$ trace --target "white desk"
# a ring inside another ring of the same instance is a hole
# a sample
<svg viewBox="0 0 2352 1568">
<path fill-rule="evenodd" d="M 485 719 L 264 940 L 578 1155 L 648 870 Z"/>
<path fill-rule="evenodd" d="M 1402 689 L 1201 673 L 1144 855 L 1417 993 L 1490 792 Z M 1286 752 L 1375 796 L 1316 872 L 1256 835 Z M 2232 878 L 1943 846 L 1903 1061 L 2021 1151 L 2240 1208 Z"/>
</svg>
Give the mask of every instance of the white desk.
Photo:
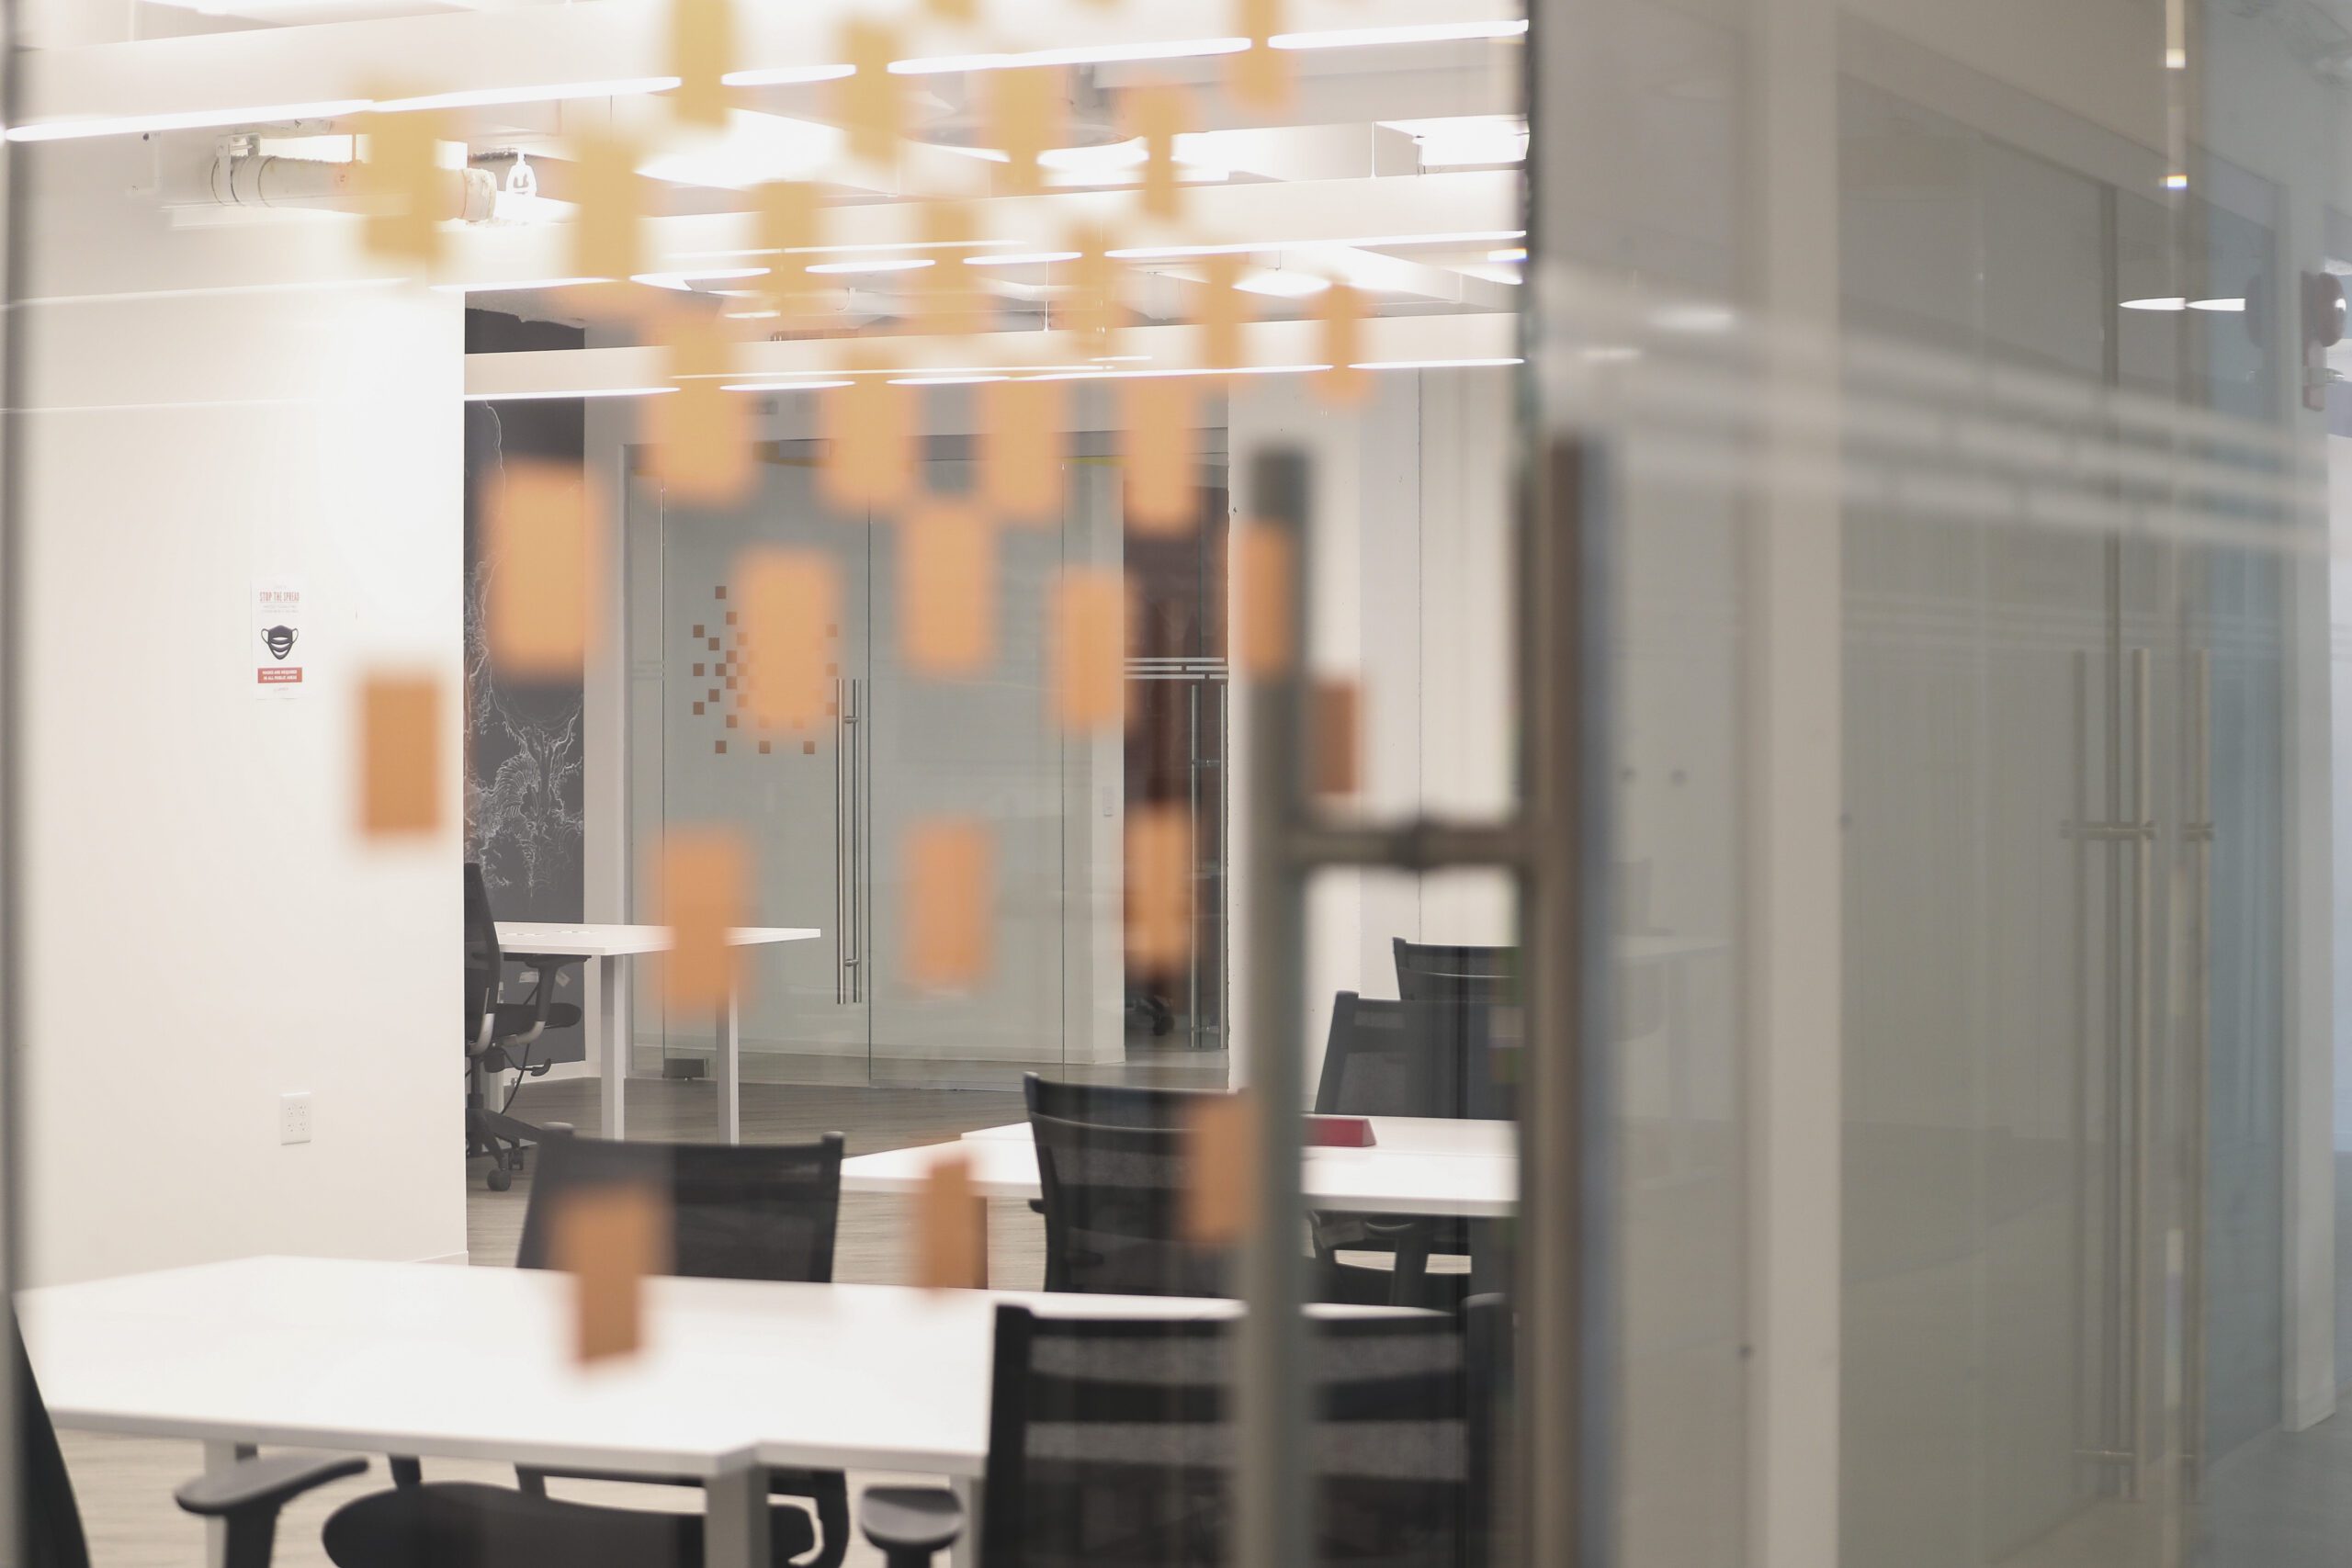
<svg viewBox="0 0 2352 1568">
<path fill-rule="evenodd" d="M 672 945 L 670 929 L 657 925 L 558 924 L 500 921 L 497 927 L 501 945 L 508 956 L 537 955 L 596 961 L 596 1000 L 588 1033 L 595 1049 L 601 1080 L 602 1135 L 617 1140 L 625 1136 L 624 1087 L 629 1066 L 632 1011 L 625 1003 L 625 958 L 664 952 Z M 739 1008 L 731 994 L 718 1021 L 718 1080 L 721 1137 L 729 1144 L 741 1142 L 741 1059 Z M 729 935 L 732 945 L 754 946 L 817 939 L 822 933 L 811 928 L 735 928 Z"/>
<path fill-rule="evenodd" d="M 1375 1142 L 1370 1152 L 1399 1156 L 1444 1155 L 1516 1160 L 1517 1124 L 1497 1120 L 1374 1116 L 1369 1118 Z M 1025 1121 L 968 1131 L 961 1135 L 966 1140 L 1012 1141 L 1030 1145 L 1033 1133 Z"/>
<path fill-rule="evenodd" d="M 971 1505 L 987 1459 L 994 1306 L 1010 1299 L 1064 1315 L 1232 1314 L 1235 1302 L 663 1279 L 649 1282 L 647 1351 L 626 1361 L 582 1371 L 571 1359 L 569 1277 L 541 1270 L 266 1258 L 23 1292 L 17 1301 L 31 1359 L 53 1419 L 62 1427 L 202 1441 L 209 1464 L 227 1463 L 240 1443 L 510 1461 L 548 1468 L 706 1478 L 710 1516 L 706 1555 L 718 1568 L 768 1568 L 765 1466 L 869 1469 L 947 1476 Z"/>
<path fill-rule="evenodd" d="M 1313 1147 L 1304 1150 L 1302 1177 L 1306 1202 L 1314 1209 L 1329 1212 L 1500 1218 L 1515 1213 L 1519 1182 L 1514 1125 L 1505 1122 L 1442 1122 L 1429 1119 L 1374 1118 L 1375 1145 L 1363 1149 Z M 969 1157 L 975 1187 L 985 1197 L 1035 1199 L 1042 1195 L 1034 1144 L 1026 1122 L 970 1133 L 956 1142 L 865 1155 L 843 1161 L 842 1191 L 902 1195 L 919 1190 L 935 1162 L 958 1155 Z"/>
</svg>

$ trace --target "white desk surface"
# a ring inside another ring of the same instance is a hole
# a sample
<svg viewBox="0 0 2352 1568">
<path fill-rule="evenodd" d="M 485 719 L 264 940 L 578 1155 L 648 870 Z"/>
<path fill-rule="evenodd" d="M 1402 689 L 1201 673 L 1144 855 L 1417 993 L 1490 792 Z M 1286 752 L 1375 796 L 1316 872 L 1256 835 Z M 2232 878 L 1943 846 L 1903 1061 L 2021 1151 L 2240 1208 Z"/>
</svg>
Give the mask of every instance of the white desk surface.
<svg viewBox="0 0 2352 1568">
<path fill-rule="evenodd" d="M 586 957 L 605 957 L 665 952 L 672 946 L 670 928 L 658 925 L 598 924 L 569 924 L 499 921 L 497 927 L 500 943 L 508 953 Z M 818 929 L 748 927 L 729 930 L 729 943 L 747 946 L 816 940 L 822 934 Z"/>
<path fill-rule="evenodd" d="M 1497 1218 L 1515 1213 L 1518 1194 L 1518 1161 L 1506 1146 L 1504 1152 L 1412 1152 L 1376 1145 L 1363 1149 L 1312 1147 L 1304 1150 L 1302 1179 L 1308 1206 L 1329 1212 Z M 975 1189 L 984 1197 L 1036 1199 L 1042 1193 L 1035 1149 L 1024 1122 L 1014 1136 L 991 1128 L 989 1135 L 852 1157 L 841 1166 L 843 1192 L 907 1195 L 919 1190 L 935 1162 L 956 1155 L 968 1157 Z"/>
<path fill-rule="evenodd" d="M 647 1351 L 624 1362 L 582 1371 L 570 1359 L 570 1277 L 544 1270 L 259 1257 L 220 1264 L 27 1291 L 17 1300 L 31 1360 L 55 1422 L 65 1427 L 157 1437 L 476 1459 L 639 1473 L 714 1475 L 751 1464 L 866 1469 L 970 1478 L 985 1470 L 995 1305 L 1011 1299 L 1051 1313 L 1103 1316 L 1235 1313 L 1234 1302 L 668 1279 L 649 1281 Z"/>
<path fill-rule="evenodd" d="M 1492 1120 L 1389 1117 L 1369 1117 L 1375 1141 L 1372 1152 L 1396 1155 L 1456 1155 L 1510 1160 L 1517 1156 L 1517 1124 Z M 1021 1122 L 965 1132 L 965 1140 L 1012 1141 L 1029 1146 L 1033 1137 L 1028 1122 Z"/>
</svg>

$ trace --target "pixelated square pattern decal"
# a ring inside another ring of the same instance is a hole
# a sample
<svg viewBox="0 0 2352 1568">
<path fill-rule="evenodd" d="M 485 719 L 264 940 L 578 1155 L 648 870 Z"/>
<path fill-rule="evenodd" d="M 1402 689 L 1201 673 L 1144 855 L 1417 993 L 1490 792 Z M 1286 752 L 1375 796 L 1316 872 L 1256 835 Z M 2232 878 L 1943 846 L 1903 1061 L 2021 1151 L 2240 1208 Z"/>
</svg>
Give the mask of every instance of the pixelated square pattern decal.
<svg viewBox="0 0 2352 1568">
<path fill-rule="evenodd" d="M 746 703 L 740 675 L 745 635 L 738 623 L 739 611 L 722 610 L 719 621 L 693 624 L 690 635 L 703 651 L 718 657 L 691 663 L 692 675 L 697 682 L 719 682 L 718 685 L 702 685 L 689 700 L 692 716 L 711 721 L 714 730 L 713 755 L 775 756 L 773 739 L 757 739 L 755 750 L 729 746 L 726 732 L 740 729 Z M 805 735 L 797 736 L 799 755 L 813 756 L 818 753 L 818 739 Z M 838 652 L 839 625 L 829 623 L 826 627 L 827 643 Z M 711 597 L 721 604 L 729 597 L 724 584 L 715 587 Z M 826 664 L 827 675 L 839 676 L 837 657 Z M 834 705 L 828 704 L 828 716 L 835 712 Z"/>
</svg>

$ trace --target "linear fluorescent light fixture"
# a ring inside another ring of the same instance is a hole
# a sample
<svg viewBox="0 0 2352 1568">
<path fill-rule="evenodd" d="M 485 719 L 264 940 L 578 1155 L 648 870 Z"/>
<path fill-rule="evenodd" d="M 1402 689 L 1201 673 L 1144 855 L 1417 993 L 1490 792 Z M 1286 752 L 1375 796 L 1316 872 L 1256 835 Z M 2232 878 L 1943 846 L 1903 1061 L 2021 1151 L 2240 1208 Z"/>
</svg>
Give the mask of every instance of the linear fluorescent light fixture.
<svg viewBox="0 0 2352 1568">
<path fill-rule="evenodd" d="M 729 269 L 662 271 L 632 275 L 632 282 L 675 291 L 690 291 L 694 283 L 703 281 L 729 281 L 764 276 L 771 270 L 765 267 L 744 267 Z"/>
<path fill-rule="evenodd" d="M 680 389 L 674 386 L 648 386 L 644 387 L 579 389 L 540 389 L 466 393 L 465 401 L 530 400 L 545 400 L 574 399 L 633 397 L 672 393 Z"/>
<path fill-rule="evenodd" d="M 889 378 L 888 385 L 921 387 L 969 385 L 1005 381 L 1009 378 L 1006 375 L 992 373 L 938 373 Z"/>
<path fill-rule="evenodd" d="M 2188 301 L 2182 296 L 2149 297 L 2120 301 L 2120 308 L 2127 310 L 2144 311 L 2177 312 L 2188 308 Z"/>
<path fill-rule="evenodd" d="M 1510 367 L 1524 364 L 1524 359 L 1515 356 L 1378 361 L 1351 363 L 1350 369 L 1370 371 Z"/>
<path fill-rule="evenodd" d="M 2213 298 L 2188 301 L 2187 309 L 2209 312 L 2239 313 L 2247 310 L 2247 300 L 2243 298 Z"/>
<path fill-rule="evenodd" d="M 1121 379 L 1283 375 L 1322 372 L 1333 367 L 1326 362 L 1280 365 L 1227 367 L 1193 367 L 1127 370 L 1116 370 L 1093 367 L 1047 371 L 1028 376 L 1024 379 L 1054 381 L 1081 379 Z"/>
<path fill-rule="evenodd" d="M 585 98 L 629 96 L 669 91 L 682 85 L 677 76 L 654 76 L 529 85 L 481 88 L 377 102 L 372 106 L 377 112 L 387 113 L 554 102 Z"/>
<path fill-rule="evenodd" d="M 1530 27 L 1525 18 L 1426 24 L 1277 34 L 1268 41 L 1276 50 L 1307 50 L 1466 40 L 1512 39 L 1525 36 Z"/>
<path fill-rule="evenodd" d="M 1018 52 L 914 58 L 892 62 L 888 70 L 896 74 L 921 74 L 1204 57 L 1242 52 L 1252 47 L 1248 38 L 1218 37 L 1192 39 L 1073 46 Z"/>
<path fill-rule="evenodd" d="M 533 279 L 476 281 L 432 285 L 435 291 L 467 293 L 498 291 L 541 290 L 607 283 L 614 280 L 604 277 L 582 276 L 561 276 Z"/>
<path fill-rule="evenodd" d="M 1510 230 L 1396 235 L 1321 240 L 1265 241 L 1117 248 L 1105 253 L 1111 259 L 1130 260 L 1174 259 L 1216 254 L 1239 254 L 1329 246 L 1375 249 L 1434 244 L 1483 245 L 1525 239 L 1525 230 Z"/>
<path fill-rule="evenodd" d="M 725 73 L 720 80 L 725 86 L 741 87 L 804 84 L 840 79 L 854 74 L 855 67 L 845 62 L 813 66 L 792 66 L 736 71 Z"/>
<path fill-rule="evenodd" d="M 823 275 L 851 275 L 892 273 L 914 270 L 935 265 L 934 259 L 926 257 L 868 257 L 855 260 L 814 264 L 802 269 L 807 273 Z"/>
<path fill-rule="evenodd" d="M 720 389 L 725 391 L 755 393 L 810 391 L 848 388 L 855 383 L 847 379 L 724 383 Z"/>
<path fill-rule="evenodd" d="M 1245 276 L 1233 286 L 1242 291 L 1273 298 L 1302 299 L 1324 292 L 1330 288 L 1330 280 L 1316 274 L 1289 270 L 1257 270 Z"/>
<path fill-rule="evenodd" d="M 347 98 L 278 105 L 197 110 L 158 114 L 37 121 L 7 128 L 6 140 L 17 142 L 38 142 L 165 131 L 271 124 L 340 118 L 377 107 L 372 99 Z"/>
<path fill-rule="evenodd" d="M 1078 260 L 1082 253 L 1075 251 L 1044 251 L 1007 254 L 974 255 L 964 258 L 965 265 L 976 266 L 999 266 L 1046 265 Z"/>
</svg>

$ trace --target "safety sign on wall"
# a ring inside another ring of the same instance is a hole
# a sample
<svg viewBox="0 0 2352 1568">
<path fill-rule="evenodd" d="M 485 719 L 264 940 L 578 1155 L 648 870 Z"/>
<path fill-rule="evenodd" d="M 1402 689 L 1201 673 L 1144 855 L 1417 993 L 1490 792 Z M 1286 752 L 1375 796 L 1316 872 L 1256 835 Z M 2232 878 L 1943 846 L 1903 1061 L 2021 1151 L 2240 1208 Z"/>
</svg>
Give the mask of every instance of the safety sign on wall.
<svg viewBox="0 0 2352 1568">
<path fill-rule="evenodd" d="M 305 688 L 306 673 L 303 645 L 303 594 L 300 586 L 282 581 L 256 582 L 254 592 L 253 641 L 249 645 L 254 662 L 255 695 L 265 698 L 288 698 L 301 695 Z"/>
</svg>

